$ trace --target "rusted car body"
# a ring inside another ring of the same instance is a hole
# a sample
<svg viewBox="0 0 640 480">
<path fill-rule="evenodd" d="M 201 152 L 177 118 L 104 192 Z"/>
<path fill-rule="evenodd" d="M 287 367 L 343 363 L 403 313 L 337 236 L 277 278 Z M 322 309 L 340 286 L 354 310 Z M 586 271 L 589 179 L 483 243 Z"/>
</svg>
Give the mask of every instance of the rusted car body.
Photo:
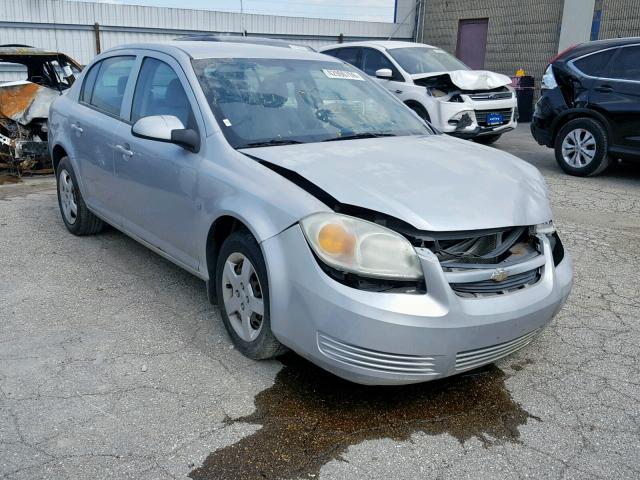
<svg viewBox="0 0 640 480">
<path fill-rule="evenodd" d="M 76 61 L 61 53 L 31 47 L 10 45 L 0 47 L 0 64 L 20 66 L 26 69 L 24 79 L 0 83 L 0 168 L 18 174 L 30 172 L 48 171 L 51 167 L 47 152 L 47 122 L 49 106 L 62 93 L 72 85 L 81 67 Z"/>
</svg>

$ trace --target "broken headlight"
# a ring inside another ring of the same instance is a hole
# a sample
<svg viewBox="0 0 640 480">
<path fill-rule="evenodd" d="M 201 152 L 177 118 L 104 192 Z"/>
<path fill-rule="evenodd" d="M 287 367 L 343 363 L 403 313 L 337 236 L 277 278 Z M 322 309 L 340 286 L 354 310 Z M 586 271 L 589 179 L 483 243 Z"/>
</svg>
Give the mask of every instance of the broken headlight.
<svg viewBox="0 0 640 480">
<path fill-rule="evenodd" d="M 416 280 L 424 278 L 418 257 L 412 245 L 406 238 L 395 232 L 379 225 L 353 217 L 334 213 L 316 213 L 305 218 L 300 222 L 306 239 L 316 255 L 323 263 L 339 271 L 353 273 L 364 277 L 393 280 Z"/>
</svg>

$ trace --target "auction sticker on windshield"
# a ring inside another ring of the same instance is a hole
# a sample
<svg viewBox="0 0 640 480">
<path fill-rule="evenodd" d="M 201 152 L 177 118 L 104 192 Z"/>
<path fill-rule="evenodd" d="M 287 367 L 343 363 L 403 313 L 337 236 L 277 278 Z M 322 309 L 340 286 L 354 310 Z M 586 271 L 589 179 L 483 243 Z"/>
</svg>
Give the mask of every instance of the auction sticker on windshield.
<svg viewBox="0 0 640 480">
<path fill-rule="evenodd" d="M 339 79 L 343 79 L 364 81 L 364 79 L 356 72 L 340 70 L 326 69 L 321 69 L 328 78 Z"/>
</svg>

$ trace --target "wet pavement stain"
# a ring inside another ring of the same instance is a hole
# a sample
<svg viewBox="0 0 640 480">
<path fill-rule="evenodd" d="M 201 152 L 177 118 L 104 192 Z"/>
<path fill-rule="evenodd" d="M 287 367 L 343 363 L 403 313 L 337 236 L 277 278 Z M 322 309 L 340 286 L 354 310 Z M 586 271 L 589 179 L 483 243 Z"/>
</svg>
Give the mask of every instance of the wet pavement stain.
<svg viewBox="0 0 640 480">
<path fill-rule="evenodd" d="M 12 184 L 19 183 L 22 181 L 20 177 L 14 176 L 12 175 L 0 174 L 0 185 L 7 184 Z"/>
<path fill-rule="evenodd" d="M 461 375 L 427 383 L 398 387 L 373 387 L 354 384 L 341 379 L 292 354 L 280 358 L 285 367 L 278 373 L 274 385 L 258 394 L 255 399 L 256 410 L 252 415 L 229 421 L 263 425 L 261 429 L 235 443 L 210 454 L 201 467 L 188 474 L 193 480 L 236 479 L 296 479 L 317 476 L 322 466 L 330 460 L 339 459 L 349 446 L 366 440 L 388 438 L 399 441 L 408 440 L 413 433 L 422 432 L 432 435 L 448 433 L 462 442 L 475 437 L 487 446 L 508 441 L 518 441 L 518 427 L 534 417 L 512 400 L 504 384 L 506 375 L 493 365 Z"/>
</svg>

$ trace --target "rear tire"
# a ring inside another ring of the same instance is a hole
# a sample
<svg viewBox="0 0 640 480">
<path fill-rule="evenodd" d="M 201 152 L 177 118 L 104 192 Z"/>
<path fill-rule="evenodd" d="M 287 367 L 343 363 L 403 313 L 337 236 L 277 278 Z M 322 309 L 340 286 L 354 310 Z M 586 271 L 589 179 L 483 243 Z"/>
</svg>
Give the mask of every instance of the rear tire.
<svg viewBox="0 0 640 480">
<path fill-rule="evenodd" d="M 608 143 L 608 133 L 601 123 L 594 119 L 585 117 L 571 120 L 561 128 L 556 137 L 554 146 L 556 160 L 562 170 L 571 175 L 583 177 L 599 175 L 609 166 Z"/>
<path fill-rule="evenodd" d="M 478 143 L 486 145 L 490 145 L 494 143 L 500 138 L 502 134 L 496 134 L 492 135 L 484 135 L 473 138 L 475 142 Z"/>
<path fill-rule="evenodd" d="M 58 202 L 62 218 L 68 231 L 77 236 L 82 236 L 95 234 L 99 232 L 103 229 L 104 225 L 103 221 L 94 215 L 86 206 L 79 188 L 77 178 L 68 157 L 64 156 L 61 160 L 56 170 Z"/>
<path fill-rule="evenodd" d="M 231 234 L 223 243 L 217 261 L 215 278 L 218 303 L 223 322 L 236 348 L 247 357 L 258 360 L 274 358 L 286 352 L 287 348 L 276 339 L 271 330 L 268 278 L 265 264 L 260 247 L 250 232 L 242 229 Z"/>
</svg>

